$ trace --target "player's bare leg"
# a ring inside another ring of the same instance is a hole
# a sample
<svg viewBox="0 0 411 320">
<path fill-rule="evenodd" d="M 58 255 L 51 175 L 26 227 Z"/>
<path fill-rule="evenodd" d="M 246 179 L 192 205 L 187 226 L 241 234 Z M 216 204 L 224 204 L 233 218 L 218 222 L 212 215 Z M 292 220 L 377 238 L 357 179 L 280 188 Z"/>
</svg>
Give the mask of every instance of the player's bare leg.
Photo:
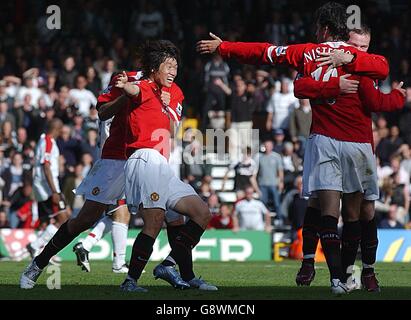
<svg viewBox="0 0 411 320">
<path fill-rule="evenodd" d="M 59 229 L 43 250 L 30 264 L 23 273 L 20 280 L 20 288 L 29 289 L 33 288 L 42 271 L 48 264 L 51 258 L 64 248 L 82 232 L 88 229 L 99 219 L 106 209 L 107 205 L 92 201 L 87 200 L 80 211 L 77 217 L 74 218 L 63 223 Z"/>
<path fill-rule="evenodd" d="M 360 214 L 361 204 L 363 200 L 363 195 L 360 191 L 355 193 L 343 194 L 342 199 L 342 215 L 344 224 L 342 234 L 342 247 L 341 252 L 342 268 L 344 275 L 343 282 L 347 283 L 351 290 L 360 289 L 361 284 L 355 281 L 355 278 L 352 277 L 353 268 L 360 243 L 361 235 Z"/>
<path fill-rule="evenodd" d="M 361 227 L 361 245 L 362 265 L 363 265 L 361 277 L 361 281 L 363 288 L 369 292 L 380 292 L 381 290 L 375 275 L 374 267 L 376 259 L 376 254 L 378 245 L 377 226 L 375 219 L 375 202 L 364 200 L 361 205 L 360 219 Z"/>
<path fill-rule="evenodd" d="M 315 270 L 314 266 L 315 260 L 315 256 L 319 240 L 320 229 L 321 223 L 321 212 L 319 204 L 319 200 L 316 198 L 310 198 L 308 204 L 305 214 L 302 233 L 303 237 L 303 259 L 301 267 L 298 272 L 296 278 L 296 284 L 302 286 L 309 286 L 314 279 L 315 275 Z"/>
<path fill-rule="evenodd" d="M 348 289 L 343 282 L 343 274 L 341 260 L 341 248 L 340 250 L 341 241 L 339 236 L 337 227 L 340 214 L 340 204 L 341 192 L 328 190 L 317 191 L 322 214 L 321 221 L 321 230 L 320 237 L 322 246 L 329 270 L 330 273 L 331 287 L 332 292 L 336 294 L 343 294 L 348 292 Z"/>
</svg>

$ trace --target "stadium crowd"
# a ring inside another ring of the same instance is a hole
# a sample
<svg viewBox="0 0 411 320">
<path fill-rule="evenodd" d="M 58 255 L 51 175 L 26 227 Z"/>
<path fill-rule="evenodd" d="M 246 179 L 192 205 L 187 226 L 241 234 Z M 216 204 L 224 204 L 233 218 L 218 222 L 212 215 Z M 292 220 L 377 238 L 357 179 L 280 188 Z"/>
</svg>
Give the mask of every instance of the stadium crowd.
<svg viewBox="0 0 411 320">
<path fill-rule="evenodd" d="M 299 196 L 302 188 L 301 176 L 305 142 L 309 134 L 311 113 L 309 101 L 295 98 L 293 92 L 294 72 L 288 68 L 240 66 L 234 62 L 224 62 L 217 56 L 203 58 L 195 53 L 195 42 L 206 37 L 209 30 L 228 40 L 243 40 L 266 41 L 278 44 L 310 41 L 314 36 L 311 21 L 314 4 L 290 5 L 283 1 L 170 1 L 116 2 L 103 7 L 99 1 L 61 1 L 62 30 L 50 30 L 45 27 L 47 1 L 28 1 L 0 2 L 0 90 L 0 228 L 36 228 L 31 173 L 35 147 L 49 120 L 58 117 L 64 122 L 64 127 L 57 141 L 61 155 L 60 185 L 73 215 L 82 207 L 83 199 L 72 193 L 89 171 L 98 156 L 98 116 L 95 108 L 98 92 L 107 87 L 113 74 L 119 71 L 135 69 L 138 64 L 134 54 L 136 45 L 145 39 L 166 38 L 176 43 L 183 53 L 177 81 L 185 92 L 185 117 L 198 119 L 198 128 L 231 129 L 241 135 L 244 129 L 260 129 L 260 153 L 256 155 L 241 148 L 253 146 L 231 142 L 227 149 L 233 156 L 239 148 L 245 153 L 243 157 L 232 157 L 220 191 L 225 191 L 229 170 L 234 170 L 234 187 L 239 203 L 224 203 L 213 188 L 209 165 L 183 165 L 177 168 L 182 179 L 193 185 L 208 204 L 214 216 L 210 224 L 211 228 L 232 229 L 240 228 L 233 217 L 234 209 L 240 217 L 246 205 L 239 200 L 256 193 L 260 200 L 254 200 L 253 208 L 261 214 L 264 229 L 270 231 L 269 211 L 274 212 L 277 222 L 291 224 L 296 231 L 302 224 L 306 201 Z M 411 124 L 411 44 L 410 23 L 411 5 L 405 1 L 370 1 L 362 10 L 372 29 L 371 52 L 385 55 L 390 62 L 390 77 L 381 84 L 381 90 L 388 92 L 394 82 L 404 81 L 407 92 L 407 101 L 403 111 L 391 114 L 374 114 L 374 132 L 381 196 L 377 204 L 377 217 L 382 228 L 410 228 Z M 5 16 L 6 11 L 16 14 Z"/>
</svg>

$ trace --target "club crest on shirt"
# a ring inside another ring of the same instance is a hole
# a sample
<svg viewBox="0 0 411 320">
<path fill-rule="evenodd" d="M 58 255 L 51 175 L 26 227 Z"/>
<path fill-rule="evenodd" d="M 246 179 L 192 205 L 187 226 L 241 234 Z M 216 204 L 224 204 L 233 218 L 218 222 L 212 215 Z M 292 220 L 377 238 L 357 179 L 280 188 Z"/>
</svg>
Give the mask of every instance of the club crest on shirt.
<svg viewBox="0 0 411 320">
<path fill-rule="evenodd" d="M 288 46 L 279 46 L 278 48 L 277 46 L 275 50 L 277 57 L 283 55 L 285 55 L 287 50 Z"/>
<path fill-rule="evenodd" d="M 159 199 L 160 198 L 158 193 L 154 192 L 150 195 L 150 199 L 153 201 L 158 201 Z"/>
<path fill-rule="evenodd" d="M 95 187 L 94 189 L 93 187 L 92 194 L 92 195 L 96 196 L 97 195 L 101 192 L 100 191 L 99 187 Z"/>
</svg>

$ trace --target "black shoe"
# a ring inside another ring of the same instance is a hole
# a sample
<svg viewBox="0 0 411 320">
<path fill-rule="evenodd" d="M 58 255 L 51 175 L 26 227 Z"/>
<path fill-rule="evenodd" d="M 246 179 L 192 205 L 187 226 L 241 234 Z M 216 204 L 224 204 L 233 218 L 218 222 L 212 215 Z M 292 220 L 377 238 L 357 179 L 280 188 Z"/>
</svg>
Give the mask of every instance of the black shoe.
<svg viewBox="0 0 411 320">
<path fill-rule="evenodd" d="M 77 265 L 81 267 L 83 271 L 90 272 L 91 270 L 89 260 L 89 252 L 83 248 L 83 246 L 81 242 L 79 242 L 73 247 L 73 251 L 76 255 L 77 259 Z"/>
</svg>

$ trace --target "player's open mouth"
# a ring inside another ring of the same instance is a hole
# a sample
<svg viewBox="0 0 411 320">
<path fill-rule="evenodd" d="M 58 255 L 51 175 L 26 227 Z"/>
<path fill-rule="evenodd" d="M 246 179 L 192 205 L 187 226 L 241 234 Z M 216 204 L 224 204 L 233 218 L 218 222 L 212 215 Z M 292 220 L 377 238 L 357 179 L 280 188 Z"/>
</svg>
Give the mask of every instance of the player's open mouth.
<svg viewBox="0 0 411 320">
<path fill-rule="evenodd" d="M 167 82 L 171 83 L 169 84 L 173 83 L 174 79 L 174 77 L 168 77 L 167 80 Z"/>
</svg>

